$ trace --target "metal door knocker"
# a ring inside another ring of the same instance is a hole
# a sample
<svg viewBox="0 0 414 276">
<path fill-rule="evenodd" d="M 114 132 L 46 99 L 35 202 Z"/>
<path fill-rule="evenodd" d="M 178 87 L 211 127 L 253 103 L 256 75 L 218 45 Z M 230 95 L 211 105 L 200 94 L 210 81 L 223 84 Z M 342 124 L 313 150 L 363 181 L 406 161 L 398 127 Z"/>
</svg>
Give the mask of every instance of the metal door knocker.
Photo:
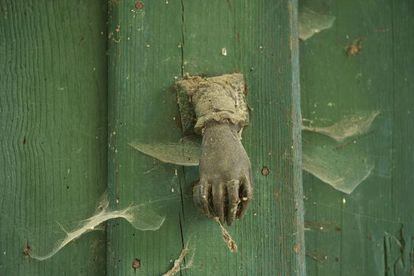
<svg viewBox="0 0 414 276">
<path fill-rule="evenodd" d="M 202 150 L 200 161 L 200 177 L 198 182 L 193 188 L 193 201 L 208 217 L 218 217 L 221 223 L 231 225 L 234 220 L 242 217 L 245 212 L 253 194 L 253 184 L 250 160 L 241 142 L 241 134 L 243 129 L 248 123 L 249 116 L 247 104 L 245 100 L 245 82 L 242 74 L 236 73 L 206 78 L 198 76 L 191 76 L 177 82 L 178 88 L 186 93 L 189 102 L 195 112 L 196 120 L 194 128 L 195 132 L 202 135 Z"/>
</svg>

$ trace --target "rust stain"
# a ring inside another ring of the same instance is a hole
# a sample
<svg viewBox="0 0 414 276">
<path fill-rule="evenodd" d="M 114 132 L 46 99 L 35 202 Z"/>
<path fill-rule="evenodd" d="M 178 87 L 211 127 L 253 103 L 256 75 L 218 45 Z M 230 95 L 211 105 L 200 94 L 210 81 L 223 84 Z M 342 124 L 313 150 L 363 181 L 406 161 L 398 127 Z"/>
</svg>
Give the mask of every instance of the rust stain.
<svg viewBox="0 0 414 276">
<path fill-rule="evenodd" d="M 267 166 L 263 166 L 262 171 L 261 169 L 261 174 L 264 176 L 268 176 L 270 174 L 270 170 Z"/>
<path fill-rule="evenodd" d="M 362 50 L 362 38 L 356 38 L 351 44 L 347 46 L 345 52 L 346 50 L 346 55 L 349 57 L 358 55 Z"/>
<path fill-rule="evenodd" d="M 144 3 L 143 2 L 138 0 L 138 1 L 135 2 L 135 9 L 140 10 L 144 8 Z"/>
<path fill-rule="evenodd" d="M 131 265 L 134 270 L 135 271 L 141 267 L 141 263 L 140 259 L 136 258 L 132 261 L 132 265 Z"/>
</svg>

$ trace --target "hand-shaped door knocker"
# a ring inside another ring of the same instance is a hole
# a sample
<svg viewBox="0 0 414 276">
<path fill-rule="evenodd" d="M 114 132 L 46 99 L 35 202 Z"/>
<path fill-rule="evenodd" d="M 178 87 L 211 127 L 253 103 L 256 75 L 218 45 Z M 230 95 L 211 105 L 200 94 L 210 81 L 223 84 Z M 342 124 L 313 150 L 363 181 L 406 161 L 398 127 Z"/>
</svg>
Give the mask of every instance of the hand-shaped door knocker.
<svg viewBox="0 0 414 276">
<path fill-rule="evenodd" d="M 241 142 L 241 134 L 243 129 L 248 123 L 249 115 L 245 95 L 246 88 L 243 75 L 237 73 L 205 78 L 197 76 L 188 77 L 177 82 L 178 87 L 187 94 L 196 116 L 195 132 L 202 135 L 202 152 L 200 160 L 200 178 L 198 182 L 193 188 L 193 195 L 194 203 L 209 217 L 218 217 L 222 223 L 226 222 L 230 226 L 234 220 L 242 217 L 253 194 L 253 184 L 250 160 Z"/>
</svg>

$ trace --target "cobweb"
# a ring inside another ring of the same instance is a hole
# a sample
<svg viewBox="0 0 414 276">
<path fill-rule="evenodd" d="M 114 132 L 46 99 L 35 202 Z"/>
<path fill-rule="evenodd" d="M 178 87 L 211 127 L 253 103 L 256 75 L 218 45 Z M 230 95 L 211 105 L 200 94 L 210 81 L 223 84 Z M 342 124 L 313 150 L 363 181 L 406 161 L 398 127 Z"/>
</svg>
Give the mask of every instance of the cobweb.
<svg viewBox="0 0 414 276">
<path fill-rule="evenodd" d="M 165 219 L 152 211 L 147 204 L 133 205 L 123 209 L 117 210 L 111 210 L 109 207 L 109 202 L 105 193 L 99 203 L 96 211 L 94 215 L 78 223 L 74 227 L 67 228 L 59 222 L 52 224 L 51 234 L 46 241 L 39 242 L 37 245 L 35 238 L 30 241 L 30 250 L 26 253 L 32 258 L 41 261 L 51 258 L 53 256 L 70 243 L 85 234 L 92 231 L 102 230 L 102 224 L 107 221 L 120 218 L 127 221 L 136 229 L 144 231 L 154 231 L 159 229 L 163 223 Z"/>
<path fill-rule="evenodd" d="M 316 132 L 330 137 L 338 142 L 343 142 L 348 138 L 358 136 L 364 134 L 369 131 L 372 124 L 376 117 L 380 114 L 377 110 L 373 112 L 362 112 L 355 114 L 344 116 L 343 119 L 329 126 L 324 127 L 304 126 L 301 128 L 305 131 Z"/>
<path fill-rule="evenodd" d="M 165 163 L 169 163 L 184 166 L 198 166 L 201 153 L 201 149 L 200 145 L 192 141 L 188 140 L 184 140 L 177 143 L 152 143 L 150 144 L 146 143 L 142 143 L 137 141 L 129 143 L 130 146 L 143 153 L 159 160 Z"/>
<path fill-rule="evenodd" d="M 374 164 L 366 154 L 358 150 L 355 145 L 351 144 L 341 149 L 337 148 L 334 144 L 324 143 L 325 144 L 305 143 L 303 146 L 302 163 L 303 169 L 339 191 L 349 194 L 370 175 L 374 168 Z"/>
<path fill-rule="evenodd" d="M 380 112 L 376 111 L 371 112 L 362 112 L 345 116 L 337 122 L 329 126 L 324 127 L 318 126 L 302 126 L 302 129 L 312 135 L 323 135 L 332 139 L 331 140 L 317 139 L 311 139 L 303 144 L 302 152 L 303 158 L 302 163 L 303 169 L 339 191 L 349 194 L 372 173 L 374 166 L 370 156 L 352 143 L 342 146 L 338 143 L 346 141 L 351 138 L 356 138 L 366 133 L 370 130 L 372 124 Z M 196 143 L 191 140 L 183 140 L 176 143 L 143 143 L 135 141 L 129 144 L 135 149 L 147 155 L 157 159 L 163 162 L 185 166 L 198 166 L 201 153 L 201 145 Z"/>
<path fill-rule="evenodd" d="M 308 8 L 302 8 L 299 12 L 298 16 L 299 20 L 299 38 L 302 40 L 306 40 L 310 38 L 314 35 L 324 30 L 328 29 L 332 27 L 335 20 L 335 16 L 326 15 L 318 13 Z"/>
</svg>

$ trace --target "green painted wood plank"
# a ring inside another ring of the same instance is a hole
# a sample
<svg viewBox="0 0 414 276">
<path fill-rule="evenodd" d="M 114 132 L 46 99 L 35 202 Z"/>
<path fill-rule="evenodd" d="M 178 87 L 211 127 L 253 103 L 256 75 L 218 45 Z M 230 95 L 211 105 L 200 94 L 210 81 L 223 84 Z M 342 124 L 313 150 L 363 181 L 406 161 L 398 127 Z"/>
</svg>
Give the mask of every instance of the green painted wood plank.
<svg viewBox="0 0 414 276">
<path fill-rule="evenodd" d="M 314 177 L 305 174 L 304 179 L 305 194 L 305 227 L 309 228 L 306 235 L 308 275 L 397 275 L 412 275 L 413 263 L 409 256 L 413 249 L 413 206 L 409 196 L 413 194 L 411 167 L 414 161 L 410 141 L 413 137 L 412 128 L 413 85 L 410 79 L 414 71 L 412 49 L 414 45 L 413 37 L 414 23 L 413 16 L 414 6 L 412 1 L 321 1 L 309 0 L 300 3 L 322 13 L 329 13 L 337 17 L 332 28 L 306 41 L 301 44 L 301 85 L 303 117 L 321 123 L 328 124 L 337 120 L 344 115 L 362 111 L 370 111 L 377 110 L 381 112 L 370 133 L 356 140 L 356 146 L 362 151 L 368 151 L 375 163 L 374 173 L 366 180 L 349 196 L 334 190 Z M 363 49 L 355 55 L 347 56 L 346 48 L 359 38 Z M 304 143 L 308 143 L 307 139 L 322 139 L 304 135 Z"/>
<path fill-rule="evenodd" d="M 121 222 L 111 223 L 109 228 L 108 273 L 112 275 L 159 275 L 168 270 L 184 245 L 189 241 L 190 248 L 195 248 L 194 265 L 181 273 L 191 275 L 304 275 L 304 257 L 300 152 L 300 113 L 299 106 L 296 1 L 281 1 L 276 4 L 272 1 L 185 1 L 180 2 L 174 1 L 131 1 L 117 2 L 112 6 L 110 30 L 114 33 L 114 39 L 110 43 L 110 112 L 111 116 L 109 184 L 114 205 L 123 206 L 133 203 L 155 202 L 151 206 L 166 217 L 166 222 L 158 232 L 135 232 L 128 224 Z M 253 109 L 250 126 L 245 131 L 243 141 L 251 157 L 255 183 L 255 197 L 245 218 L 229 229 L 239 247 L 238 254 L 231 254 L 222 240 L 218 226 L 201 215 L 193 206 L 191 196 L 191 185 L 197 178 L 197 169 L 186 169 L 176 166 L 162 164 L 131 149 L 127 144 L 135 139 L 145 142 L 160 142 L 177 141 L 181 134 L 175 122 L 178 118 L 175 95 L 168 90 L 176 78 L 185 73 L 212 75 L 239 71 L 245 74 L 249 88 L 248 100 Z M 135 271 L 131 265 L 135 257 L 141 260 L 141 268 Z M 265 166 L 269 167 L 271 174 L 266 177 L 261 174 L 261 169 Z M 223 55 L 222 48 L 226 48 L 227 55 Z"/>
<path fill-rule="evenodd" d="M 182 246 L 182 241 L 179 221 L 181 214 L 180 190 L 178 174 L 179 166 L 159 164 L 149 157 L 140 154 L 127 144 L 133 141 L 149 142 L 156 141 L 161 142 L 178 141 L 182 133 L 176 122 L 179 120 L 175 94 L 169 88 L 181 74 L 181 5 L 177 0 L 167 3 L 163 1 L 145 1 L 142 7 L 134 1 L 114 1 L 110 6 L 109 45 L 110 56 L 109 61 L 109 114 L 110 119 L 109 178 L 109 190 L 114 206 L 125 207 L 132 203 L 145 204 L 152 200 L 157 202 L 148 206 L 167 218 L 160 231 L 153 232 L 139 232 L 123 221 L 110 223 L 108 229 L 107 271 L 109 275 L 136 275 L 131 263 L 137 258 L 141 263 L 141 268 L 135 272 L 140 275 L 161 275 L 173 264 L 169 261 L 177 258 Z"/>
<path fill-rule="evenodd" d="M 301 274 L 303 266 L 301 255 L 294 252 L 295 245 L 304 248 L 301 240 L 302 223 L 295 210 L 295 204 L 301 212 L 301 180 L 299 159 L 300 149 L 300 135 L 298 131 L 299 110 L 297 106 L 299 99 L 297 78 L 296 1 L 281 1 L 277 3 L 270 1 L 184 1 L 184 73 L 213 75 L 238 71 L 245 75 L 248 87 L 248 102 L 252 109 L 250 126 L 244 131 L 243 142 L 251 159 L 255 185 L 254 199 L 244 219 L 236 223 L 230 230 L 239 246 L 239 253 L 232 255 L 224 245 L 216 226 L 194 212 L 185 214 L 185 239 L 197 239 L 197 254 L 195 258 L 203 266 L 197 272 L 196 268 L 188 273 L 192 275 L 282 275 Z M 269 176 L 262 176 L 261 171 L 265 165 L 271 172 Z M 191 201 L 185 203 L 186 209 L 191 209 Z M 207 232 L 216 233 L 204 239 Z M 224 47 L 227 55 L 223 55 Z"/>
<path fill-rule="evenodd" d="M 28 242 L 33 252 L 53 245 L 54 239 L 62 231 L 57 224 L 75 223 L 90 216 L 94 211 L 97 202 L 106 187 L 107 163 L 107 134 L 106 35 L 106 4 L 101 1 L 13 1 L 1 0 L 0 8 L 0 166 L 0 275 L 103 275 L 105 271 L 105 236 L 103 232 L 89 234 L 69 245 L 51 259 L 41 262 L 23 256 L 23 249 Z"/>
</svg>

